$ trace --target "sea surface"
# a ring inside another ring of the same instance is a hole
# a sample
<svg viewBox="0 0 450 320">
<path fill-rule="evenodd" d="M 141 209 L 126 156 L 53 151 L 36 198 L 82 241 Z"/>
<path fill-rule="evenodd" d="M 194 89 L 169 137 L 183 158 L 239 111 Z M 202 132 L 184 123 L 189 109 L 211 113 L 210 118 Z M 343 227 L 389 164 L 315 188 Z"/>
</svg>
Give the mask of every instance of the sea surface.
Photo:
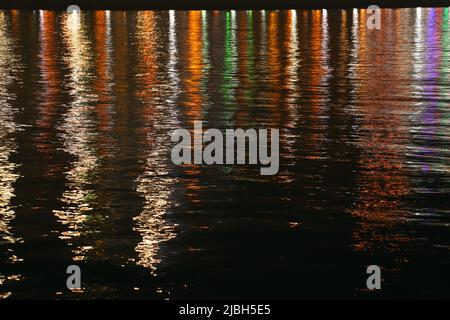
<svg viewBox="0 0 450 320">
<path fill-rule="evenodd" d="M 207 11 L 90 11 L 72 15 L 55 11 L 0 11 L 0 298 L 63 299 L 308 298 L 450 297 L 450 41 L 449 8 L 382 9 L 380 30 L 367 28 L 366 22 L 371 14 L 365 10 Z M 178 127 L 191 130 L 195 121 L 203 121 L 204 128 L 280 129 L 280 166 L 278 175 L 260 176 L 260 165 L 173 165 L 170 154 L 174 145 L 169 134 Z M 366 285 L 368 265 L 379 265 L 382 273 L 382 290 L 368 291 Z M 82 290 L 67 290 L 67 266 L 78 265 L 81 271 Z"/>
</svg>

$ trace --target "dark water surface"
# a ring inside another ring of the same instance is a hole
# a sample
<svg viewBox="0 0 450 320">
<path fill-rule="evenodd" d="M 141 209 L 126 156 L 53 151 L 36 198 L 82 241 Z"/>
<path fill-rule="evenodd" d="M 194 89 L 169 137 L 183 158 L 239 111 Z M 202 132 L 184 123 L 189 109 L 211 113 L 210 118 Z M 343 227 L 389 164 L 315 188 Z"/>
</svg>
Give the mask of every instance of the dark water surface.
<svg viewBox="0 0 450 320">
<path fill-rule="evenodd" d="M 195 11 L 83 12 L 80 16 L 51 11 L 0 11 L 0 298 L 247 298 L 388 297 L 450 297 L 450 33 L 448 8 L 382 10 L 382 30 L 366 29 L 366 10 L 266 11 Z M 207 128 L 280 128 L 280 172 L 274 176 L 259 176 L 259 166 L 172 165 L 170 132 L 178 127 L 191 128 L 195 120 L 202 120 Z M 378 264 L 384 273 L 381 292 L 366 291 L 367 265 Z M 72 264 L 81 266 L 83 291 L 71 293 L 66 287 L 66 267 Z"/>
</svg>

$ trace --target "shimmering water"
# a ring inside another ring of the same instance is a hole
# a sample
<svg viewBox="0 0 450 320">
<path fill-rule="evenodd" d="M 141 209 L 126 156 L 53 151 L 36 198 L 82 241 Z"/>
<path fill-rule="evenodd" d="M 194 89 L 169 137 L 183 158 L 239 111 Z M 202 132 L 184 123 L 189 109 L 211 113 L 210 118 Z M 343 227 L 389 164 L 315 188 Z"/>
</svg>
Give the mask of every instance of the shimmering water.
<svg viewBox="0 0 450 320">
<path fill-rule="evenodd" d="M 15 298 L 261 298 L 374 297 L 450 297 L 450 36 L 448 8 L 382 10 L 382 30 L 366 29 L 366 10 L 133 12 L 97 11 L 71 15 L 50 11 L 0 11 L 0 296 Z M 170 132 L 177 128 L 190 128 L 197 119 L 214 128 L 280 128 L 280 170 L 277 176 L 259 176 L 259 166 L 172 165 Z M 71 293 L 66 287 L 66 267 L 72 264 L 81 266 L 83 291 Z M 366 291 L 366 266 L 373 264 L 382 267 L 382 291 Z"/>
</svg>

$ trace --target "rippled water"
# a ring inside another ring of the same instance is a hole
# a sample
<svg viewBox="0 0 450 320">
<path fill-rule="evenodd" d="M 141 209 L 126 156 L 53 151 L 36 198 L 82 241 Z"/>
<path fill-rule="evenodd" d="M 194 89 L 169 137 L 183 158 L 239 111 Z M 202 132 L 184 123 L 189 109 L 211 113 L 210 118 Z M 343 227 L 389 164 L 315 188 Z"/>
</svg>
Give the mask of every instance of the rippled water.
<svg viewBox="0 0 450 320">
<path fill-rule="evenodd" d="M 366 29 L 366 10 L 266 11 L 144 11 L 132 12 L 98 11 L 71 15 L 50 11 L 0 11 L 0 296 L 16 298 L 223 298 L 392 297 L 450 297 L 450 36 L 448 8 L 382 10 L 382 30 Z M 277 176 L 259 176 L 259 166 L 232 166 L 172 165 L 170 132 L 179 127 L 191 129 L 195 120 L 202 120 L 206 128 L 280 128 L 280 170 Z M 383 289 L 376 293 L 366 291 L 366 266 L 376 264 L 383 268 Z M 66 267 L 72 263 L 81 266 L 83 290 L 71 293 L 66 287 Z"/>
</svg>

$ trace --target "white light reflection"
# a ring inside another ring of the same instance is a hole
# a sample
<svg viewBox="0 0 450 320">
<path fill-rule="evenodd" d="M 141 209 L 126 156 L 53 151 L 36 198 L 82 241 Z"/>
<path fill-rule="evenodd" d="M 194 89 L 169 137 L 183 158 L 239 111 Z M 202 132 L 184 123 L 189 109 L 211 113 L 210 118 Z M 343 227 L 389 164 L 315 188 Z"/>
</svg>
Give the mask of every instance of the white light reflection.
<svg viewBox="0 0 450 320">
<path fill-rule="evenodd" d="M 351 92 L 353 95 L 356 91 L 357 84 L 355 80 L 357 79 L 357 67 L 358 63 L 359 45 L 359 20 L 358 9 L 353 9 L 352 18 L 351 34 L 350 53 L 350 62 L 348 68 L 348 75 L 352 85 Z"/>
<path fill-rule="evenodd" d="M 298 97 L 300 91 L 298 90 L 297 85 L 299 79 L 298 75 L 300 66 L 299 47 L 298 34 L 298 25 L 297 10 L 289 10 L 289 14 L 288 39 L 287 48 L 288 52 L 287 59 L 288 60 L 287 67 L 287 74 L 289 93 L 287 99 L 288 104 L 292 112 L 296 113 L 297 107 L 295 104 Z M 292 118 L 296 118 L 295 116 Z"/>
<path fill-rule="evenodd" d="M 328 13 L 326 9 L 322 9 L 322 16 L 321 33 L 322 31 L 321 40 L 321 47 L 322 67 L 324 71 L 324 74 L 321 79 L 321 85 L 328 87 L 328 81 L 331 76 L 331 69 L 329 63 L 329 36 L 328 17 Z"/>
<path fill-rule="evenodd" d="M 176 20 L 176 13 L 174 10 L 170 10 L 169 13 L 169 54 L 168 73 L 170 80 L 172 88 L 174 88 L 174 94 L 170 98 L 170 102 L 175 103 L 179 86 L 180 78 L 179 80 L 178 73 L 176 67 L 178 60 L 177 55 Z"/>
<path fill-rule="evenodd" d="M 263 55 L 266 54 L 267 50 L 267 28 L 266 15 L 265 10 L 261 10 L 261 53 L 259 53 Z"/>
</svg>

